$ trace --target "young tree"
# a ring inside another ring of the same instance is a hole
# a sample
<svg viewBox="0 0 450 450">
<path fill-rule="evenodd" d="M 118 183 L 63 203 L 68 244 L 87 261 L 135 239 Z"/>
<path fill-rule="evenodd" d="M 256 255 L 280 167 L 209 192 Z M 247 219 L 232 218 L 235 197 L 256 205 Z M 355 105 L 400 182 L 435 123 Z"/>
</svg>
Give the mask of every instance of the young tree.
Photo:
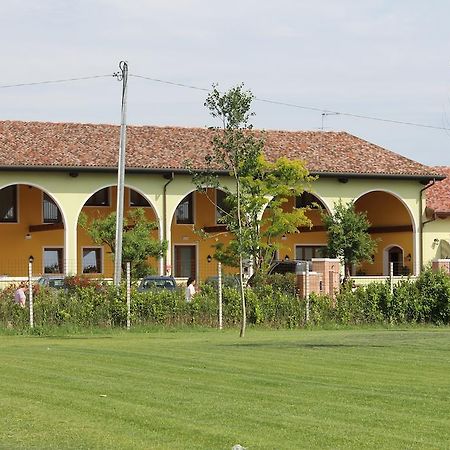
<svg viewBox="0 0 450 450">
<path fill-rule="evenodd" d="M 220 188 L 226 192 L 226 199 L 229 205 L 229 210 L 223 212 L 221 222 L 227 225 L 228 230 L 234 237 L 227 246 L 219 245 L 216 249 L 216 259 L 239 267 L 242 316 L 240 336 L 245 336 L 246 320 L 246 309 L 243 276 L 243 260 L 251 260 L 257 272 L 266 269 L 277 248 L 275 239 L 283 234 L 298 232 L 298 227 L 310 223 L 302 210 L 287 211 L 283 206 L 289 196 L 294 196 L 303 192 L 305 185 L 313 180 L 302 163 L 281 158 L 273 163 L 266 161 L 263 155 L 264 142 L 263 133 L 255 134 L 249 121 L 253 114 L 250 109 L 253 96 L 251 92 L 242 90 L 244 86 L 240 85 L 221 95 L 215 86 L 205 103 L 212 116 L 221 120 L 223 126 L 214 128 L 215 132 L 212 142 L 214 151 L 207 156 L 208 172 L 195 175 L 193 180 L 199 189 L 206 186 Z M 228 170 L 234 182 L 233 190 L 220 185 L 218 176 L 212 175 L 217 168 Z M 262 220 L 262 213 L 270 200 L 270 210 Z"/>
<path fill-rule="evenodd" d="M 142 208 L 138 208 L 128 213 L 128 217 L 124 217 L 123 228 L 124 226 L 122 250 L 123 270 L 127 261 L 131 263 L 132 272 L 135 277 L 141 277 L 149 273 L 148 257 L 161 258 L 167 250 L 167 241 L 162 241 L 156 240 L 151 237 L 151 231 L 157 228 L 156 223 L 150 221 L 145 217 L 145 213 Z M 112 253 L 113 257 L 115 252 L 116 220 L 116 213 L 114 212 L 103 218 L 98 218 L 94 219 L 90 222 L 85 214 L 80 214 L 79 224 L 88 234 L 96 245 L 107 245 Z"/>
<path fill-rule="evenodd" d="M 359 264 L 365 261 L 372 263 L 372 256 L 376 250 L 377 246 L 377 242 L 372 239 L 368 231 L 370 224 L 367 218 L 366 214 L 356 212 L 352 201 L 346 204 L 339 200 L 335 205 L 335 213 L 330 215 L 323 212 L 322 219 L 328 234 L 327 253 L 329 257 L 338 258 L 344 263 L 345 269 L 345 279 L 347 280 L 351 274 L 351 266 L 354 264 Z"/>
<path fill-rule="evenodd" d="M 244 226 L 246 238 L 243 243 L 246 255 L 251 260 L 256 279 L 263 281 L 276 252 L 280 248 L 279 239 L 282 235 L 298 233 L 298 227 L 311 225 L 310 221 L 305 214 L 305 209 L 287 208 L 288 198 L 297 196 L 303 192 L 306 184 L 309 184 L 312 180 L 304 166 L 300 161 L 290 161 L 283 157 L 272 163 L 267 161 L 261 154 L 253 171 L 241 179 L 241 198 L 242 222 Z M 232 239 L 227 246 L 220 244 L 216 245 L 215 258 L 219 260 L 226 265 L 238 266 L 238 244 L 236 239 Z M 221 222 L 227 224 L 228 229 L 232 229 L 237 215 L 237 194 L 227 191 L 226 199 L 230 207 L 228 211 L 222 213 Z"/>
</svg>

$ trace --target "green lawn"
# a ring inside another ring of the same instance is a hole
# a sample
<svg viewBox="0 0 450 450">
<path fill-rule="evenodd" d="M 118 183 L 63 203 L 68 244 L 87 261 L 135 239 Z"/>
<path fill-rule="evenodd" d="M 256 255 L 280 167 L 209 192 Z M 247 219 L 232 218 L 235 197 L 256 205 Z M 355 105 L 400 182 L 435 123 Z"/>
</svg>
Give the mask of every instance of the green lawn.
<svg viewBox="0 0 450 450">
<path fill-rule="evenodd" d="M 158 331 L 149 333 L 117 332 L 79 336 L 54 337 L 0 336 L 0 449 L 23 448 L 225 449 L 239 443 L 248 449 L 351 448 L 439 449 L 450 448 L 450 328 L 384 329 L 325 331 L 249 330 L 246 339 L 239 339 L 237 330 Z"/>
</svg>

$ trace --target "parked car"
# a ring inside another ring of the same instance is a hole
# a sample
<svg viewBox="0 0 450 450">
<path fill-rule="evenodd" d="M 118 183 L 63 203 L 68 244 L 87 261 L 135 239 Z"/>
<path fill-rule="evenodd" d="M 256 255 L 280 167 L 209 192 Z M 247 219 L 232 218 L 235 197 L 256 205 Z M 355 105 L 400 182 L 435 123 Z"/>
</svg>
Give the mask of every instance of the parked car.
<svg viewBox="0 0 450 450">
<path fill-rule="evenodd" d="M 239 276 L 237 275 L 223 275 L 222 278 L 222 285 L 223 287 L 227 287 L 238 288 L 240 284 Z M 204 283 L 207 285 L 210 285 L 217 289 L 218 285 L 218 276 L 211 276 L 206 279 Z"/>
<path fill-rule="evenodd" d="M 175 290 L 177 287 L 174 277 L 168 276 L 145 276 L 141 281 L 137 291 L 144 292 L 153 289 L 160 289 Z"/>
<path fill-rule="evenodd" d="M 279 260 L 272 263 L 268 271 L 268 275 L 278 274 L 297 273 L 301 273 L 305 271 L 308 264 L 309 271 L 313 270 L 312 269 L 312 262 L 303 260 Z M 248 279 L 248 285 L 253 288 L 254 282 L 254 274 Z"/>
<path fill-rule="evenodd" d="M 64 276 L 60 276 L 46 275 L 41 277 L 36 281 L 39 286 L 52 288 L 55 289 L 64 289 L 66 288 Z"/>
<path fill-rule="evenodd" d="M 271 265 L 268 272 L 269 275 L 274 274 L 296 273 L 300 273 L 306 271 L 307 264 L 310 272 L 312 269 L 312 261 L 296 260 L 281 260 L 279 261 L 274 261 Z"/>
</svg>

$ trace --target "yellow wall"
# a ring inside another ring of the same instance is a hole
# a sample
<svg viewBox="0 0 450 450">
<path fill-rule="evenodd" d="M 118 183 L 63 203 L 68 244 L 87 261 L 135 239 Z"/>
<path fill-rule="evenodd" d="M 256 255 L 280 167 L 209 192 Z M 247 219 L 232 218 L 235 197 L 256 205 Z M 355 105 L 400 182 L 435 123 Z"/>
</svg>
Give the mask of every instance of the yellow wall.
<svg viewBox="0 0 450 450">
<path fill-rule="evenodd" d="M 443 219 L 437 219 L 424 225 L 423 241 L 424 255 L 424 265 L 429 264 L 432 260 L 441 258 L 440 245 L 440 240 L 447 240 L 450 244 L 450 217 Z M 439 242 L 435 242 L 436 238 Z"/>
<path fill-rule="evenodd" d="M 65 245 L 65 257 L 68 273 L 75 273 L 80 264 L 80 249 L 86 242 L 86 237 L 78 231 L 77 223 L 79 214 L 88 198 L 98 189 L 117 184 L 117 175 L 113 173 L 80 172 L 76 178 L 64 172 L 10 172 L 0 172 L 0 188 L 13 184 L 20 184 L 26 187 L 19 190 L 19 224 L 0 224 L 0 274 L 23 275 L 29 254 L 32 253 L 36 260 L 36 271 L 42 271 L 42 247 L 49 245 Z M 185 225 L 178 225 L 171 231 L 172 218 L 179 203 L 193 188 L 191 176 L 175 174 L 173 181 L 160 174 L 135 174 L 126 174 L 126 185 L 136 190 L 147 197 L 154 208 L 155 215 L 160 224 L 159 235 L 173 238 L 167 257 L 170 262 L 173 244 L 197 243 L 199 247 L 198 257 L 199 269 L 207 275 L 215 272 L 214 262 L 207 265 L 205 257 L 213 252 L 211 245 L 216 239 L 227 239 L 223 236 L 213 236 L 203 243 L 198 235 L 192 234 L 192 227 Z M 384 190 L 400 197 L 411 212 L 415 229 L 418 230 L 422 212 L 420 208 L 419 193 L 422 187 L 418 181 L 411 180 L 363 179 L 351 179 L 346 183 L 341 183 L 334 178 L 320 178 L 313 186 L 316 193 L 331 212 L 335 202 L 341 199 L 345 202 L 355 199 L 372 190 Z M 60 231 L 34 233 L 30 242 L 24 239 L 28 225 L 42 223 L 41 210 L 42 198 L 33 197 L 35 191 L 41 195 L 42 189 L 57 201 L 62 213 L 65 229 Z M 376 200 L 376 195 L 370 211 L 380 212 L 380 218 L 390 224 L 399 224 L 407 217 L 403 209 L 390 205 L 389 196 L 385 200 Z M 295 244 L 325 244 L 326 238 L 324 232 L 305 232 L 286 237 L 282 244 L 289 256 L 293 258 Z M 215 224 L 214 206 L 199 198 L 195 209 L 199 225 Z M 419 238 L 417 233 L 411 236 L 410 242 L 403 242 L 401 236 L 391 236 L 387 243 L 394 242 L 404 247 L 405 254 L 411 252 L 414 264 L 418 266 Z M 166 212 L 167 220 L 163 229 L 164 198 L 163 193 L 165 183 L 167 192 Z M 233 187 L 232 179 L 223 176 L 221 181 Z M 27 193 L 28 185 L 33 186 Z M 284 256 L 281 249 L 280 256 Z"/>
<path fill-rule="evenodd" d="M 103 218 L 116 211 L 117 193 L 117 189 L 115 185 L 110 188 L 110 202 L 109 206 L 84 206 L 82 212 L 87 216 L 89 221 L 96 218 Z M 78 226 L 77 233 L 77 238 L 79 254 L 77 265 L 78 274 L 82 272 L 82 247 L 99 247 L 93 243 L 85 230 Z M 103 245 L 103 270 L 102 275 L 106 277 L 112 277 L 114 270 L 114 263 L 113 256 L 109 247 Z M 124 217 L 127 217 L 129 211 L 136 208 L 130 206 L 130 189 L 125 187 L 124 198 Z M 152 207 L 145 207 L 144 209 L 146 218 L 151 221 L 156 221 L 156 216 Z M 153 258 L 149 258 L 148 262 L 155 271 L 158 271 L 157 261 Z M 152 238 L 157 240 L 159 231 L 155 230 L 152 233 Z"/>
<path fill-rule="evenodd" d="M 43 248 L 52 247 L 64 248 L 64 230 L 39 231 L 29 233 L 29 225 L 43 225 L 43 213 L 42 209 L 43 199 L 43 192 L 40 188 L 30 185 L 20 184 L 18 188 L 18 223 L 0 223 L 0 275 L 17 276 L 26 276 L 28 270 L 27 265 L 30 254 L 34 257 L 33 270 L 34 275 L 42 274 L 44 270 L 43 263 Z M 104 217 L 116 209 L 116 189 L 114 186 L 111 190 L 111 196 L 110 207 L 84 207 L 83 212 L 89 217 Z M 96 247 L 84 230 L 78 227 L 77 236 L 78 259 L 76 263 L 78 273 L 82 272 L 82 247 Z M 113 261 L 106 246 L 103 251 L 104 269 L 103 275 L 110 278 L 113 274 Z M 148 219 L 154 221 L 156 217 L 153 208 L 144 208 Z M 129 189 L 125 189 L 125 215 L 129 210 Z M 157 270 L 157 262 L 153 259 L 149 259 L 150 264 Z M 159 236 L 156 229 L 152 234 L 155 239 Z M 28 232 L 32 239 L 24 239 Z"/>
<path fill-rule="evenodd" d="M 28 260 L 30 256 L 34 256 L 34 272 L 40 273 L 43 272 L 43 253 L 44 247 L 64 247 L 64 234 L 63 230 L 42 231 L 30 233 L 32 239 L 24 239 L 29 232 L 29 225 L 43 225 L 43 213 L 42 209 L 43 193 L 40 189 L 29 185 L 22 184 L 17 187 L 18 207 L 17 215 L 18 223 L 0 223 L 0 275 L 19 276 L 26 276 L 28 272 Z"/>
<path fill-rule="evenodd" d="M 368 219 L 372 227 L 403 226 L 412 226 L 410 215 L 401 201 L 392 195 L 384 192 L 371 192 L 358 199 L 355 204 L 355 210 L 359 212 L 366 212 Z M 412 274 L 414 265 L 413 248 L 413 235 L 412 231 L 405 231 L 401 232 L 394 232 L 372 233 L 372 238 L 377 241 L 377 247 L 373 264 L 367 263 L 363 263 L 359 271 L 367 275 L 387 275 L 388 267 L 385 262 L 386 255 L 385 254 L 386 249 L 393 246 L 397 246 L 403 249 L 403 264 Z"/>
<path fill-rule="evenodd" d="M 299 231 L 298 233 L 288 234 L 278 240 L 279 247 L 278 256 L 279 259 L 284 259 L 287 255 L 289 259 L 296 259 L 296 245 L 309 245 L 313 246 L 320 245 L 326 245 L 327 241 L 327 236 L 325 231 Z M 321 219 L 320 211 L 316 209 L 305 210 L 306 217 L 311 221 L 312 226 L 323 226 L 323 223 Z M 291 197 L 282 205 L 282 209 L 287 212 L 291 212 L 295 205 L 295 198 Z M 267 211 L 262 217 L 267 217 Z"/>
<path fill-rule="evenodd" d="M 200 231 L 204 227 L 220 225 L 216 223 L 215 190 L 209 189 L 205 192 L 200 192 L 196 191 L 193 193 L 194 213 L 194 225 L 190 224 L 177 224 L 175 215 L 171 222 L 171 233 L 172 247 L 176 245 L 196 245 L 197 249 L 197 270 L 198 278 L 203 280 L 209 276 L 217 275 L 217 262 L 214 260 L 208 264 L 207 259 L 208 255 L 213 256 L 215 251 L 214 245 L 220 242 L 226 244 L 230 241 L 230 237 L 229 233 L 223 232 L 212 232 L 207 234 L 206 238 Z M 237 269 L 224 267 L 224 273 L 235 273 Z M 174 262 L 172 258 L 171 267 L 174 274 Z"/>
</svg>

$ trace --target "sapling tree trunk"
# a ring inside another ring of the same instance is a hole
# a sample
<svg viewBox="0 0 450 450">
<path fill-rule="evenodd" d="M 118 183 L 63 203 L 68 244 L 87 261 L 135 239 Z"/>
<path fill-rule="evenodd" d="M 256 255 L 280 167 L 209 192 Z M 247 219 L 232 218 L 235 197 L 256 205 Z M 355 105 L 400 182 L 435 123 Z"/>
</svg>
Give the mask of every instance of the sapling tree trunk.
<svg viewBox="0 0 450 450">
<path fill-rule="evenodd" d="M 313 180 L 302 162 L 280 158 L 274 162 L 266 161 L 263 154 L 264 141 L 262 132 L 254 132 L 249 120 L 253 114 L 250 109 L 253 96 L 240 85 L 222 94 L 215 87 L 206 100 L 205 105 L 210 111 L 211 115 L 221 121 L 222 127 L 214 128 L 215 132 L 212 139 L 212 152 L 204 158 L 208 170 L 194 173 L 193 180 L 198 188 L 211 187 L 220 188 L 226 192 L 230 208 L 221 218 L 221 223 L 227 224 L 227 229 L 232 237 L 226 245 L 220 242 L 216 244 L 215 258 L 225 264 L 239 269 L 239 291 L 241 303 L 241 325 L 240 336 L 244 338 L 246 329 L 246 293 L 244 287 L 244 260 L 251 260 L 258 270 L 267 266 L 267 262 L 276 250 L 275 238 L 287 233 L 297 233 L 299 226 L 312 225 L 302 210 L 295 208 L 290 212 L 283 207 L 287 197 L 299 195 L 304 189 L 304 185 Z M 217 175 L 217 169 L 226 170 L 234 180 L 235 192 L 222 185 Z M 268 199 L 272 199 L 269 213 L 273 220 L 262 221 L 262 214 L 267 204 Z"/>
</svg>

